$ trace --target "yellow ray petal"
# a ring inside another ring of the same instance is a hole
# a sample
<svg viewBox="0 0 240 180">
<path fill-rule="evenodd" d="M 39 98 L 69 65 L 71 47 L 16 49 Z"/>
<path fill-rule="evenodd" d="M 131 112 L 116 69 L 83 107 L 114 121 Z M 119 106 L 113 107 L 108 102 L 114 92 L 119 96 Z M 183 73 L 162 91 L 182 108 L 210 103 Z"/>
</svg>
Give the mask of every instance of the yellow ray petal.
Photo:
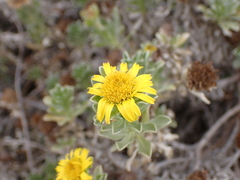
<svg viewBox="0 0 240 180">
<path fill-rule="evenodd" d="M 98 103 L 97 114 L 97 121 L 98 119 L 101 123 L 103 119 L 105 114 L 106 109 L 108 102 L 104 99 L 106 98 L 102 98 Z"/>
<path fill-rule="evenodd" d="M 142 68 L 144 68 L 139 65 L 135 63 L 134 63 L 132 67 L 128 72 L 128 73 L 132 74 L 132 76 L 136 77 L 140 69 Z"/>
<path fill-rule="evenodd" d="M 93 163 L 93 158 L 92 157 L 88 157 L 87 160 L 86 158 L 82 166 L 83 170 L 87 170 L 85 169 L 89 168 L 89 165 L 90 167 Z"/>
<path fill-rule="evenodd" d="M 145 87 L 137 89 L 137 92 L 143 92 L 151 94 L 156 95 L 157 91 L 153 88 L 149 87 Z"/>
<path fill-rule="evenodd" d="M 77 153 L 80 154 L 80 151 L 81 151 L 81 157 L 84 159 L 86 159 L 89 153 L 89 150 L 84 148 L 84 149 L 79 148 L 77 149 L 81 150 Z"/>
<path fill-rule="evenodd" d="M 139 118 L 138 117 L 134 112 L 131 106 L 131 100 L 126 100 L 128 101 L 125 101 L 121 104 L 117 104 L 118 109 L 125 119 L 130 122 L 135 121 Z"/>
<path fill-rule="evenodd" d="M 139 83 L 143 81 L 150 81 L 152 78 L 153 77 L 149 74 L 144 74 L 137 76 L 135 79 L 136 83 Z"/>
<path fill-rule="evenodd" d="M 120 66 L 120 71 L 126 71 L 124 72 L 128 71 L 128 68 L 127 63 L 121 63 Z"/>
<path fill-rule="evenodd" d="M 103 84 L 101 83 L 95 83 L 92 87 L 92 88 L 99 89 L 101 88 Z"/>
<path fill-rule="evenodd" d="M 80 153 L 82 149 L 80 148 L 78 148 L 74 150 L 73 153 L 73 158 L 75 156 L 76 157 L 80 155 L 82 153 Z M 71 152 L 72 152 L 72 151 L 71 150 Z"/>
<path fill-rule="evenodd" d="M 126 111 L 123 105 L 121 104 L 117 104 L 117 107 L 119 111 L 122 115 L 127 121 L 131 121 L 131 117 L 129 115 Z"/>
<path fill-rule="evenodd" d="M 86 93 L 95 95 L 99 96 L 102 96 L 102 92 L 98 89 L 94 88 L 87 88 L 90 90 Z"/>
<path fill-rule="evenodd" d="M 131 99 L 130 99 L 126 101 L 122 101 L 124 102 L 122 103 L 126 112 L 128 113 L 130 118 L 129 121 L 131 122 L 137 120 L 138 118 L 135 113 L 134 114 L 133 107 L 131 105 Z"/>
<path fill-rule="evenodd" d="M 137 83 L 136 85 L 136 89 L 140 88 L 153 86 L 153 85 L 152 81 L 144 81 L 140 83 Z"/>
<path fill-rule="evenodd" d="M 105 72 L 106 76 L 107 75 L 111 73 L 111 68 L 110 63 L 103 63 L 103 68 Z"/>
<path fill-rule="evenodd" d="M 83 180 L 92 180 L 92 176 L 88 175 L 86 172 L 82 172 L 80 176 L 80 179 Z"/>
<path fill-rule="evenodd" d="M 105 80 L 105 77 L 104 77 L 100 75 L 94 75 L 92 78 L 93 81 L 102 82 L 106 81 Z"/>
<path fill-rule="evenodd" d="M 111 66 L 111 72 L 114 72 L 116 70 L 116 66 Z"/>
<path fill-rule="evenodd" d="M 114 104 L 113 103 L 109 103 L 107 107 L 106 106 L 105 115 L 105 120 L 106 124 L 110 124 L 110 118 L 111 114 Z"/>
<path fill-rule="evenodd" d="M 108 75 L 112 72 L 115 71 L 116 67 L 114 66 L 110 66 L 110 63 L 103 63 L 103 68 L 105 72 L 106 75 Z"/>
<path fill-rule="evenodd" d="M 136 104 L 133 98 L 131 100 L 131 106 L 133 110 L 133 112 L 137 115 L 135 116 L 139 116 L 137 117 L 141 116 L 141 112 L 139 108 Z"/>
<path fill-rule="evenodd" d="M 62 178 L 63 177 L 59 176 L 55 179 L 57 180 L 61 180 Z"/>
<path fill-rule="evenodd" d="M 155 99 L 145 94 L 139 93 L 137 93 L 133 96 L 136 97 L 150 104 L 154 104 Z"/>
</svg>

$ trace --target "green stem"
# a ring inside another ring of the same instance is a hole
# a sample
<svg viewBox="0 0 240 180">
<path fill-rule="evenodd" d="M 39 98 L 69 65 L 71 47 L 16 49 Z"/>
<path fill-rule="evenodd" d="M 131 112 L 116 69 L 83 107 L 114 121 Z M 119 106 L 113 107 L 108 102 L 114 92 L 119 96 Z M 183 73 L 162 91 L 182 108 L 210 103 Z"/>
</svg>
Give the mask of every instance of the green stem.
<svg viewBox="0 0 240 180">
<path fill-rule="evenodd" d="M 144 123 L 148 122 L 150 118 L 149 114 L 150 106 L 148 106 L 144 112 L 142 114 L 142 123 Z"/>
</svg>

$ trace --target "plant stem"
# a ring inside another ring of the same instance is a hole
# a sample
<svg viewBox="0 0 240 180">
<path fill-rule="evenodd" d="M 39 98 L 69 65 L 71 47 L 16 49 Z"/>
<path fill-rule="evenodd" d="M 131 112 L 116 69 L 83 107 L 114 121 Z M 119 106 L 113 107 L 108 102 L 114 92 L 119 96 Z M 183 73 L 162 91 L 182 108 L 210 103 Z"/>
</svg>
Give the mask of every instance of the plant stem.
<svg viewBox="0 0 240 180">
<path fill-rule="evenodd" d="M 149 121 L 149 114 L 150 106 L 148 106 L 144 112 L 142 114 L 142 123 L 145 123 Z"/>
</svg>

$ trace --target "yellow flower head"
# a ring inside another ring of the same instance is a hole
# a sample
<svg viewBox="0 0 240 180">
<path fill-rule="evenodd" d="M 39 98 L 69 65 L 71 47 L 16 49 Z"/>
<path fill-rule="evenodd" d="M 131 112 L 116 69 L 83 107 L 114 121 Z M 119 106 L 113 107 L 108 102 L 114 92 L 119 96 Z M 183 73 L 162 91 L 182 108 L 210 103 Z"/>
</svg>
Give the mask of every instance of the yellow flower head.
<svg viewBox="0 0 240 180">
<path fill-rule="evenodd" d="M 138 72 L 142 67 L 135 63 L 129 70 L 126 63 L 120 63 L 120 70 L 116 70 L 116 66 L 112 67 L 109 63 L 103 63 L 103 68 L 106 75 L 105 76 L 99 75 L 93 75 L 92 80 L 97 82 L 91 87 L 89 89 L 88 93 L 102 97 L 98 103 L 97 113 L 96 117 L 101 123 L 105 116 L 105 121 L 108 125 L 110 122 L 110 118 L 113 107 L 116 106 L 119 111 L 122 115 L 127 121 L 132 122 L 137 120 L 141 114 L 141 112 L 139 108 L 135 102 L 136 97 L 137 98 L 148 103 L 153 104 L 155 99 L 144 93 L 156 95 L 156 90 L 152 88 L 153 84 L 151 80 L 151 74 L 144 74 L 137 76 Z"/>
<path fill-rule="evenodd" d="M 146 44 L 144 47 L 144 51 L 148 51 L 153 52 L 157 50 L 157 47 L 151 44 Z"/>
<path fill-rule="evenodd" d="M 67 153 L 65 159 L 60 160 L 57 167 L 56 168 L 57 174 L 58 172 L 56 180 L 92 180 L 92 176 L 88 175 L 86 171 L 92 164 L 93 163 L 93 159 L 92 157 L 88 157 L 89 150 L 88 150 L 84 148 L 78 148 L 74 150 L 72 150 L 68 155 Z"/>
</svg>

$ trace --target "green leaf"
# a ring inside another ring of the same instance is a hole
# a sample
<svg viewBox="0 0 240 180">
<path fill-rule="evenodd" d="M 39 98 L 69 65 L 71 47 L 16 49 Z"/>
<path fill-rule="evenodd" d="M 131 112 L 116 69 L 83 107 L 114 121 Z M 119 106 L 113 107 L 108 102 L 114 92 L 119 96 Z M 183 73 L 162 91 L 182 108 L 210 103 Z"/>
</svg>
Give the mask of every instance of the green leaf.
<svg viewBox="0 0 240 180">
<path fill-rule="evenodd" d="M 107 180 L 108 175 L 106 174 L 101 174 L 103 175 L 99 175 L 93 180 Z"/>
<path fill-rule="evenodd" d="M 98 104 L 97 103 L 93 103 L 95 104 L 92 104 L 92 108 L 96 114 L 97 111 L 97 108 Z"/>
<path fill-rule="evenodd" d="M 123 133 L 116 134 L 112 134 L 112 133 L 111 129 L 110 131 L 100 131 L 99 135 L 112 140 L 117 141 L 118 141 L 126 137 L 127 136 Z"/>
<path fill-rule="evenodd" d="M 17 9 L 17 14 L 21 22 L 23 23 L 27 33 L 29 34 L 33 41 L 34 42 L 38 44 L 42 44 L 42 40 L 48 33 L 48 29 L 46 21 L 46 17 L 43 14 L 40 1 L 31 1 L 33 2 L 21 8 Z"/>
<path fill-rule="evenodd" d="M 152 152 L 151 143 L 140 135 L 137 136 L 137 140 L 138 148 L 139 152 L 149 157 L 151 156 Z"/>
<path fill-rule="evenodd" d="M 88 38 L 87 38 L 89 34 L 89 33 L 88 29 L 83 25 L 83 23 L 79 20 L 75 22 L 70 24 L 69 26 L 68 24 L 67 31 L 67 39 L 70 44 L 74 46 L 81 47 L 87 42 L 88 42 Z"/>
<path fill-rule="evenodd" d="M 118 118 L 118 119 L 115 120 L 117 121 L 113 121 L 112 124 L 112 132 L 113 134 L 117 134 L 123 130 L 125 128 L 126 124 L 126 120 L 122 118 Z"/>
<path fill-rule="evenodd" d="M 48 90 L 53 89 L 51 88 L 55 88 L 54 87 L 59 81 L 59 75 L 57 74 L 52 74 L 49 76 L 48 77 L 45 81 L 46 86 Z"/>
<path fill-rule="evenodd" d="M 95 177 L 95 175 L 98 175 L 103 173 L 103 170 L 101 165 L 97 165 L 99 166 L 96 166 L 93 173 L 93 177 Z"/>
<path fill-rule="evenodd" d="M 94 170 L 93 175 L 93 180 L 107 180 L 107 174 L 103 172 L 102 166 L 101 165 L 97 166 Z"/>
<path fill-rule="evenodd" d="M 78 111 L 74 111 L 77 110 L 76 107 L 77 106 L 73 107 L 74 93 L 74 87 L 72 86 L 66 86 L 68 85 L 63 86 L 59 84 L 57 84 L 53 89 L 49 90 L 49 95 L 44 98 L 43 101 L 48 107 L 47 111 L 48 113 L 49 114 L 45 115 L 45 120 L 50 121 L 56 121 L 59 125 L 63 125 L 68 122 L 72 121 L 77 115 Z"/>
<path fill-rule="evenodd" d="M 92 102 L 100 102 L 98 101 L 102 98 L 99 96 L 98 96 L 95 95 L 91 97 L 90 100 Z"/>
<path fill-rule="evenodd" d="M 127 51 L 124 51 L 123 56 L 122 62 L 127 62 L 131 60 L 131 59 Z"/>
<path fill-rule="evenodd" d="M 152 132 L 156 133 L 157 131 L 157 126 L 154 124 L 150 122 L 146 122 L 148 123 L 143 123 L 142 126 L 142 133 L 148 132 Z"/>
<path fill-rule="evenodd" d="M 103 66 L 101 66 L 99 67 L 99 71 L 101 75 L 102 76 L 106 76 Z"/>
<path fill-rule="evenodd" d="M 161 93 L 165 91 L 176 91 L 176 86 L 173 84 L 164 84 L 158 89 L 158 93 Z"/>
<path fill-rule="evenodd" d="M 190 33 L 186 32 L 185 33 L 178 35 L 177 34 L 175 38 L 174 38 L 172 43 L 173 47 L 179 47 L 183 45 L 187 40 L 190 36 Z"/>
<path fill-rule="evenodd" d="M 114 106 L 111 112 L 111 119 L 117 119 L 121 118 L 121 116 L 120 118 L 118 114 L 119 112 L 119 111 L 116 106 Z"/>
<path fill-rule="evenodd" d="M 172 122 L 172 119 L 170 117 L 163 115 L 159 115 L 157 116 L 151 120 L 149 121 L 152 123 L 158 128 L 156 129 L 160 129 L 164 127 Z"/>
<path fill-rule="evenodd" d="M 139 121 L 133 121 L 135 122 L 128 123 L 128 126 L 135 130 L 136 132 L 141 133 L 142 129 L 142 123 L 137 122 Z"/>
<path fill-rule="evenodd" d="M 102 126 L 103 125 L 100 121 L 96 119 L 96 116 L 93 117 L 94 123 L 94 125 L 98 126 Z"/>
<path fill-rule="evenodd" d="M 127 133 L 129 134 L 124 134 L 125 137 L 120 141 L 115 142 L 116 145 L 119 151 L 123 150 L 125 148 L 131 143 L 134 141 L 134 133 L 132 132 Z"/>
<path fill-rule="evenodd" d="M 137 103 L 138 107 L 139 107 L 141 112 L 144 112 L 147 108 L 149 105 L 149 104 L 142 101 L 141 101 Z"/>
<path fill-rule="evenodd" d="M 102 125 L 101 130 L 102 131 L 111 131 L 112 129 L 112 124 L 104 124 L 106 125 Z"/>
<path fill-rule="evenodd" d="M 73 77 L 76 82 L 75 88 L 76 87 L 78 89 L 83 90 L 87 89 L 87 87 L 91 86 L 90 80 L 93 80 L 91 79 L 93 72 L 92 67 L 87 63 L 84 61 L 77 64 L 73 64 L 73 68 L 71 73 L 71 77 Z"/>
</svg>

